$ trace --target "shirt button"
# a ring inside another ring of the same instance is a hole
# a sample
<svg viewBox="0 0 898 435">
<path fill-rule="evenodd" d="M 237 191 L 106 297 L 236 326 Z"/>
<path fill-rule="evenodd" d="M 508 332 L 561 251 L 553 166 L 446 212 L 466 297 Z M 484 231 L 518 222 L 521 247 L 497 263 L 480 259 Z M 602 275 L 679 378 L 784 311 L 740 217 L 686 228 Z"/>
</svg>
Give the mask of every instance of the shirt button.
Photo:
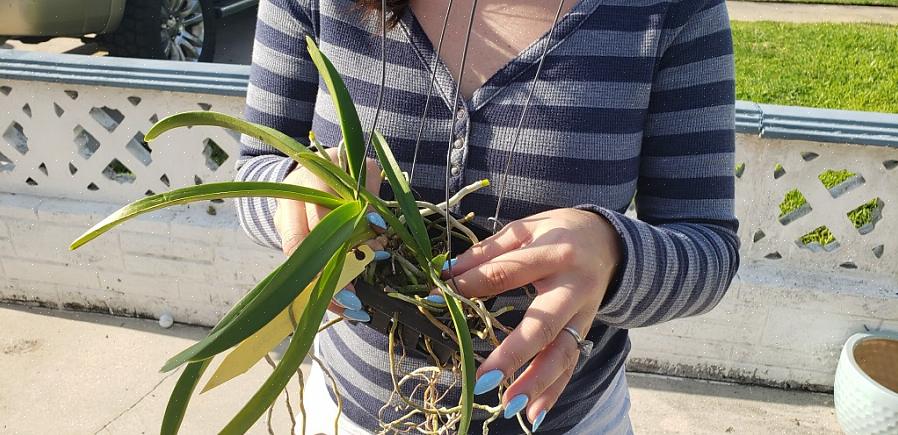
<svg viewBox="0 0 898 435">
<path fill-rule="evenodd" d="M 464 140 L 460 138 L 458 139 L 456 139 L 453 143 L 453 148 L 455 149 L 459 149 L 463 148 L 464 144 Z"/>
<path fill-rule="evenodd" d="M 459 109 L 456 114 L 456 118 L 459 120 L 463 120 L 465 118 L 466 114 L 465 110 L 463 109 Z"/>
<path fill-rule="evenodd" d="M 450 171 L 453 176 L 455 176 L 459 175 L 460 172 L 460 168 L 457 166 L 452 166 Z"/>
</svg>

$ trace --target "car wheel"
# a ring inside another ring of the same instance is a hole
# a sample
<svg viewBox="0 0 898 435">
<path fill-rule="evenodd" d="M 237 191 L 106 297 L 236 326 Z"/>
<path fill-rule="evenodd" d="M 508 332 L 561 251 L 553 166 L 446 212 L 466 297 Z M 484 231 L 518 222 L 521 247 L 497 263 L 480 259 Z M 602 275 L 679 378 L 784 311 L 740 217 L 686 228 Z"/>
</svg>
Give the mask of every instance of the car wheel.
<svg viewBox="0 0 898 435">
<path fill-rule="evenodd" d="M 99 37 L 99 41 L 113 56 L 164 59 L 180 61 L 211 61 L 214 57 L 216 22 L 216 14 L 211 0 L 128 0 L 121 23 L 116 31 Z"/>
</svg>

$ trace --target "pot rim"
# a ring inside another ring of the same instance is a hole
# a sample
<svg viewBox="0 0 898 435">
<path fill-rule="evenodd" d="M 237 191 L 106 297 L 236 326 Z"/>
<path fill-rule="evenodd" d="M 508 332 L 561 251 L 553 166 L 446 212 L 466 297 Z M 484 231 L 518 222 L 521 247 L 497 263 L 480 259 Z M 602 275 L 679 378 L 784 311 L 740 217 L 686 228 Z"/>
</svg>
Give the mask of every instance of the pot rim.
<svg viewBox="0 0 898 435">
<path fill-rule="evenodd" d="M 851 336 L 846 343 L 843 352 L 845 352 L 852 369 L 879 391 L 894 399 L 898 400 L 898 392 L 893 391 L 881 384 L 873 378 L 861 368 L 855 359 L 854 351 L 857 346 L 864 341 L 874 339 L 883 339 L 898 342 L 898 333 L 894 333 L 885 331 L 869 332 L 857 333 Z"/>
</svg>

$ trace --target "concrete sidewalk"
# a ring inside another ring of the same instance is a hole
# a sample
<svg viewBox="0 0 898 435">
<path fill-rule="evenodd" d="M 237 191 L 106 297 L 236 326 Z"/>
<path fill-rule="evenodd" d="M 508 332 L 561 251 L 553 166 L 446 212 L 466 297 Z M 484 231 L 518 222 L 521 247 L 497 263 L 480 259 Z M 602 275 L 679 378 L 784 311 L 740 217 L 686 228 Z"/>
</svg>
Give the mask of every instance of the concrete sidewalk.
<svg viewBox="0 0 898 435">
<path fill-rule="evenodd" d="M 828 22 L 840 22 L 898 24 L 898 7 L 836 5 L 824 4 L 783 3 L 740 1 L 726 1 L 731 21 L 775 21 L 805 23 Z"/>
<path fill-rule="evenodd" d="M 0 410 L 0 434 L 131 434 L 156 432 L 176 376 L 158 373 L 158 369 L 167 358 L 207 334 L 206 328 L 177 325 L 165 331 L 153 321 L 7 305 L 0 305 Z M 631 415 L 636 432 L 642 434 L 772 434 L 839 434 L 829 395 L 634 374 L 629 374 L 632 399 Z M 193 400 L 182 429 L 185 434 L 217 433 L 271 371 L 264 362 L 245 375 Z M 282 396 L 272 418 L 274 433 L 289 434 L 291 423 Z M 251 434 L 269 433 L 263 417 L 253 428 Z M 291 382 L 292 391 L 297 391 L 297 383 Z"/>
</svg>

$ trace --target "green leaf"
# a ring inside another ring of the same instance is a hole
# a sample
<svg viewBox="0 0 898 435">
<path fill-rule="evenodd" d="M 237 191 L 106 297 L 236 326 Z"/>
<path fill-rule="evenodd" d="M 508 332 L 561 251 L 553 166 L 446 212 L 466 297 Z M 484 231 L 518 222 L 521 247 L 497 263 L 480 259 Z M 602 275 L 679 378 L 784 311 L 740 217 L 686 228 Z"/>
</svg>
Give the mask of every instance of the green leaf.
<svg viewBox="0 0 898 435">
<path fill-rule="evenodd" d="M 386 176 L 391 186 L 410 231 L 415 241 L 418 252 L 429 260 L 432 255 L 432 248 L 427 230 L 408 182 L 402 172 L 385 139 L 379 132 L 375 132 L 372 142 L 376 151 Z"/>
<path fill-rule="evenodd" d="M 187 406 L 191 398 L 193 392 L 198 384 L 200 379 L 211 361 L 211 358 L 206 360 L 198 362 L 191 362 L 185 367 L 178 380 L 172 392 L 166 408 L 161 427 L 160 434 L 165 435 L 172 435 L 177 434 L 185 416 Z"/>
<path fill-rule="evenodd" d="M 441 271 L 443 266 L 449 258 L 449 253 L 442 253 L 435 256 L 431 261 L 431 266 L 435 268 L 437 271 Z"/>
<path fill-rule="evenodd" d="M 336 69 L 329 59 L 321 52 L 311 37 L 306 36 L 307 49 L 311 58 L 329 91 L 339 122 L 343 137 L 347 157 L 349 173 L 360 187 L 364 188 L 366 169 L 365 162 L 366 156 L 363 132 L 358 114 L 348 91 L 344 83 Z"/>
<path fill-rule="evenodd" d="M 282 358 L 263 385 L 220 433 L 225 434 L 243 434 L 263 415 L 284 389 L 291 378 L 297 371 L 308 353 L 329 303 L 336 289 L 345 258 L 345 253 L 351 247 L 345 243 L 342 248 L 330 258 L 314 287 L 308 304 L 299 318 L 289 345 Z"/>
<path fill-rule="evenodd" d="M 318 274 L 338 249 L 349 239 L 357 222 L 363 217 L 364 208 L 360 202 L 349 202 L 330 212 L 315 227 L 265 286 L 230 323 L 167 361 L 161 370 L 167 372 L 188 361 L 200 361 L 222 352 L 239 343 L 267 324 L 290 304 L 309 284 Z"/>
<path fill-rule="evenodd" d="M 187 126 L 217 126 L 227 128 L 257 139 L 276 148 L 283 153 L 301 164 L 318 177 L 342 197 L 346 199 L 354 199 L 356 185 L 351 177 L 330 161 L 325 159 L 309 150 L 301 143 L 289 136 L 275 129 L 218 112 L 194 111 L 175 114 L 161 120 L 152 127 L 145 136 L 145 141 L 150 142 L 163 133 L 175 128 Z"/>
<path fill-rule="evenodd" d="M 87 231 L 70 245 L 70 249 L 74 250 L 127 220 L 144 213 L 175 205 L 207 200 L 240 197 L 266 197 L 290 199 L 318 204 L 331 209 L 337 208 L 346 202 L 335 197 L 328 193 L 300 186 L 283 183 L 259 182 L 221 182 L 188 187 L 146 197 L 125 206 L 107 217 Z"/>
<path fill-rule="evenodd" d="M 161 430 L 161 435 L 173 435 L 177 433 L 181 425 L 193 393 L 199 381 L 212 359 L 212 358 L 201 361 L 188 363 L 178 380 L 170 396 L 163 419 Z M 248 305 L 283 267 L 279 266 L 259 283 L 227 312 L 211 331 L 214 332 L 231 323 L 235 317 L 245 309 Z"/>
<path fill-rule="evenodd" d="M 454 328 L 459 340 L 460 348 L 462 383 L 462 388 L 460 404 L 461 410 L 458 433 L 463 434 L 468 433 L 473 411 L 474 397 L 473 391 L 475 380 L 475 374 L 473 346 L 470 331 L 460 301 L 450 294 L 450 290 L 444 281 L 442 281 L 435 270 L 429 269 L 430 277 L 437 285 L 441 289 L 453 322 Z"/>
</svg>

